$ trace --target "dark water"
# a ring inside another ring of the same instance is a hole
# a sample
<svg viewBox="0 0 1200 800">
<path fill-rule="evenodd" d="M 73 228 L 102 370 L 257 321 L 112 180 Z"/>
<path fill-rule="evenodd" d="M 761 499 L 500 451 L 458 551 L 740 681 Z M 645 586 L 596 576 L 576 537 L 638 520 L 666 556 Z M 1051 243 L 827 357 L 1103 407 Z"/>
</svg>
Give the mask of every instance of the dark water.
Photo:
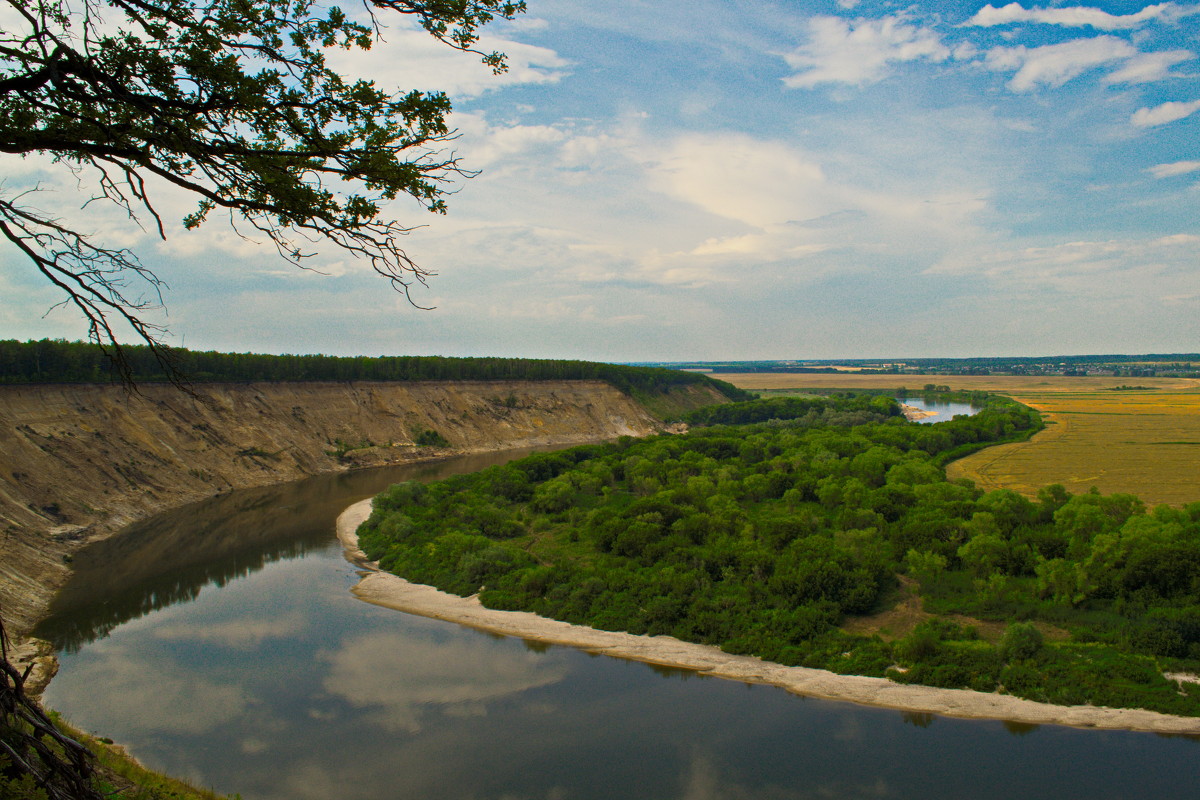
<svg viewBox="0 0 1200 800">
<path fill-rule="evenodd" d="M 477 632 L 364 604 L 349 595 L 358 574 L 342 557 L 333 535 L 333 519 L 344 506 L 407 474 L 392 472 L 319 479 L 287 487 L 234 494 L 154 520 L 79 555 L 80 572 L 40 632 L 59 643 L 63 669 L 47 691 L 46 702 L 80 725 L 114 738 L 149 765 L 252 800 L 278 798 L 565 800 L 579 798 L 678 798 L 685 800 L 764 798 L 1194 798 L 1200 785 L 1200 742 L 1185 738 L 961 721 L 802 698 L 768 687 L 746 685 Z M 486 465 L 477 460 L 436 464 L 424 477 Z"/>
<path fill-rule="evenodd" d="M 220 586 L 259 570 L 269 562 L 303 557 L 330 544 L 331 522 L 347 505 L 372 496 L 396 482 L 411 480 L 427 481 L 478 470 L 535 452 L 536 447 L 461 457 L 432 462 L 320 476 L 293 483 L 236 491 L 165 513 L 133 525 L 116 536 L 84 549 L 74 557 L 72 578 L 52 603 L 48 619 L 39 627 L 39 634 L 69 651 L 106 634 L 122 622 L 179 602 L 195 599 L 204 585 Z"/>
</svg>

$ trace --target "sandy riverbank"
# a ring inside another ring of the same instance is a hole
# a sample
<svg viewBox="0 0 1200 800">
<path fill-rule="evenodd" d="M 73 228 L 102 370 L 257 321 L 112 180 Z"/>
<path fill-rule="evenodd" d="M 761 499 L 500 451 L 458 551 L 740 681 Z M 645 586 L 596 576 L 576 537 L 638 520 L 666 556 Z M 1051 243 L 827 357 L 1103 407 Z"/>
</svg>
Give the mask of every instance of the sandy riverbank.
<svg viewBox="0 0 1200 800">
<path fill-rule="evenodd" d="M 904 417 L 909 421 L 918 421 L 932 417 L 939 416 L 939 412 L 923 409 L 903 403 L 898 403 Z"/>
<path fill-rule="evenodd" d="M 422 616 L 444 620 L 495 633 L 578 648 L 594 653 L 695 670 L 715 677 L 777 686 L 796 694 L 902 710 L 976 719 L 997 719 L 1033 724 L 1053 724 L 1102 729 L 1119 729 L 1200 735 L 1200 719 L 1173 716 L 1145 710 L 1050 705 L 1004 695 L 898 684 L 883 678 L 840 675 L 822 670 L 783 666 L 752 657 L 730 655 L 714 647 L 689 643 L 665 636 L 647 636 L 597 630 L 541 617 L 532 613 L 488 610 L 475 598 L 462 598 L 379 571 L 358 547 L 356 530 L 370 513 L 370 500 L 354 504 L 340 515 L 336 527 L 348 560 L 366 570 L 352 593 L 366 602 Z"/>
</svg>

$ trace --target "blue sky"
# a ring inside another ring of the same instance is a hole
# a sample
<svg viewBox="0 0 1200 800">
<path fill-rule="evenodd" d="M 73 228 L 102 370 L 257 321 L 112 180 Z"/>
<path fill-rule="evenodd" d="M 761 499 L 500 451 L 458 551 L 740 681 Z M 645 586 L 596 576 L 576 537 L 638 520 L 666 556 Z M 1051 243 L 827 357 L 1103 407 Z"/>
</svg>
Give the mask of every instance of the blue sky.
<svg viewBox="0 0 1200 800">
<path fill-rule="evenodd" d="M 529 356 L 618 360 L 891 357 L 1200 351 L 1200 5 L 1179 3 L 1001 4 L 954 2 L 923 5 L 845 0 L 782 2 L 530 0 L 526 16 L 487 28 L 484 45 L 509 53 L 511 71 L 497 78 L 470 57 L 440 49 L 419 32 L 394 27 L 370 53 L 336 53 L 338 67 L 395 87 L 445 89 L 455 102 L 456 152 L 481 175 L 460 185 L 443 218 L 397 202 L 393 214 L 420 227 L 407 240 L 409 256 L 438 273 L 415 298 L 432 311 L 413 310 L 361 263 L 329 251 L 320 256 L 321 275 L 289 269 L 269 248 L 241 240 L 217 220 L 159 243 L 113 213 L 88 207 L 88 222 L 111 243 L 133 247 L 167 282 L 165 322 L 176 345 L 241 351 Z M 57 300 L 13 251 L 0 249 L 0 337 L 80 336 L 82 328 L 67 309 L 43 313 Z M 47 203 L 67 216 L 87 195 L 44 163 L 5 160 L 6 188 L 41 179 Z M 169 220 L 190 211 L 188 200 L 167 195 L 163 202 Z"/>
</svg>

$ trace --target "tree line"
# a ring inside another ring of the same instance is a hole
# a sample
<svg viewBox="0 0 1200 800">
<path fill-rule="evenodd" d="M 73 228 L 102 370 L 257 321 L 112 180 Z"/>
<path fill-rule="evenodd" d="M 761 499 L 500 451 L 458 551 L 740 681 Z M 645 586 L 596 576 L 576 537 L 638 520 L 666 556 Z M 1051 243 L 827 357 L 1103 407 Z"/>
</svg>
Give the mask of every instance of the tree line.
<svg viewBox="0 0 1200 800">
<path fill-rule="evenodd" d="M 660 368 L 637 367 L 578 360 L 420 356 L 341 357 L 324 355 L 282 355 L 188 350 L 180 348 L 170 350 L 174 371 L 194 382 L 432 381 L 491 380 L 601 380 L 628 394 L 655 394 L 679 387 L 699 385 L 714 387 L 728 399 L 741 400 L 751 395 L 731 385 L 700 374 Z M 93 343 L 45 339 L 37 341 L 0 340 L 0 384 L 57 383 L 101 383 L 122 380 L 120 369 Z M 149 346 L 125 346 L 125 360 L 136 383 L 166 382 L 173 379 Z"/>
<path fill-rule="evenodd" d="M 400 576 L 462 595 L 477 593 L 487 607 L 524 610 L 602 629 L 670 635 L 784 663 L 945 687 L 1000 691 L 1047 702 L 1148 708 L 1200 716 L 1200 689 L 1164 678 L 1166 672 L 1200 672 L 1200 504 L 1149 511 L 1133 495 L 1072 494 L 1050 485 L 1033 500 L 1007 490 L 984 492 L 968 481 L 947 481 L 942 464 L 957 452 L 1027 437 L 1042 427 L 1040 414 L 997 397 L 976 415 L 930 425 L 909 424 L 877 398 L 842 396 L 791 404 L 783 418 L 694 428 L 688 435 L 632 439 L 541 455 L 432 484 L 402 483 L 379 495 L 359 538 L 369 556 Z M 845 622 L 892 606 L 904 593 L 917 593 L 931 617 L 898 639 L 850 634 Z M 754 419 L 784 405 L 775 400 L 748 402 L 730 415 Z M 1004 637 L 990 641 L 962 619 L 1004 622 Z"/>
</svg>

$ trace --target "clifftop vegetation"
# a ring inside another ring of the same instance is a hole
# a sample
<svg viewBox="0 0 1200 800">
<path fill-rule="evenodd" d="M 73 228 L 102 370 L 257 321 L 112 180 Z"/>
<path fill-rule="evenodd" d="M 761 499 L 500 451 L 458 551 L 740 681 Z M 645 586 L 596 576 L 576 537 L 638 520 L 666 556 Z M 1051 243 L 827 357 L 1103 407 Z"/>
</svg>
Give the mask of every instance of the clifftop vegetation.
<svg viewBox="0 0 1200 800">
<path fill-rule="evenodd" d="M 241 354 L 174 349 L 169 352 L 175 371 L 193 382 L 422 381 L 491 380 L 603 380 L 626 394 L 660 393 L 673 388 L 694 385 L 712 386 L 731 400 L 744 400 L 753 395 L 724 382 L 700 374 L 662 368 L 638 367 L 574 360 L 501 358 L 460 358 L 432 356 L 339 357 L 323 355 L 301 355 Z M 0 340 L 0 384 L 49 383 L 103 383 L 121 379 L 121 372 L 101 350 L 91 343 L 44 339 L 39 341 Z M 172 381 L 173 376 L 163 369 L 158 356 L 149 346 L 125 346 L 125 363 L 136 383 Z"/>
</svg>

